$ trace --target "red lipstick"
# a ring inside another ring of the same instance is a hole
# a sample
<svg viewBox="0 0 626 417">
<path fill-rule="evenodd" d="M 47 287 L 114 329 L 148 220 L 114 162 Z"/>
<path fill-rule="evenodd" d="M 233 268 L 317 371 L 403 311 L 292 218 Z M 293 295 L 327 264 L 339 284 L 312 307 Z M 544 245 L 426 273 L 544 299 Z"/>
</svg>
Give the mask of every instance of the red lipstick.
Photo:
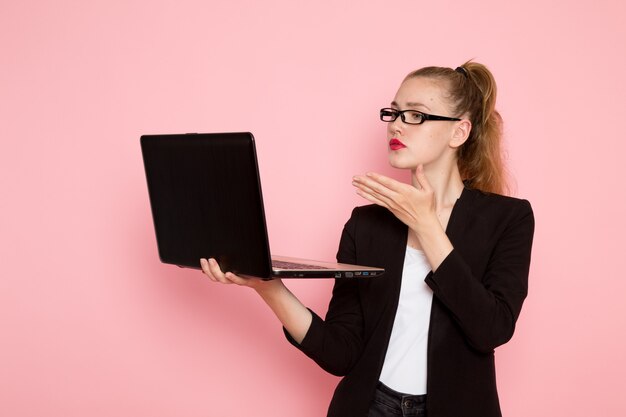
<svg viewBox="0 0 626 417">
<path fill-rule="evenodd" d="M 402 142 L 395 138 L 392 138 L 389 142 L 389 148 L 394 151 L 397 150 L 401 149 L 406 148 L 406 144 L 405 146 Z"/>
</svg>

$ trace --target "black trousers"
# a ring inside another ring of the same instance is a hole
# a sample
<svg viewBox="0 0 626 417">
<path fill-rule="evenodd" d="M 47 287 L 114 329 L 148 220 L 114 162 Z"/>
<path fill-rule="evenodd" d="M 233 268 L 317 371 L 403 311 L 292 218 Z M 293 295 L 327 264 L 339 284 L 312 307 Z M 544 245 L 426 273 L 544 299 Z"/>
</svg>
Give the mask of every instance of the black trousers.
<svg viewBox="0 0 626 417">
<path fill-rule="evenodd" d="M 368 417 L 377 417 L 400 416 L 405 417 L 412 416 L 426 417 L 426 395 L 410 395 L 398 392 L 379 382 L 376 391 L 374 398 L 370 406 Z"/>
</svg>

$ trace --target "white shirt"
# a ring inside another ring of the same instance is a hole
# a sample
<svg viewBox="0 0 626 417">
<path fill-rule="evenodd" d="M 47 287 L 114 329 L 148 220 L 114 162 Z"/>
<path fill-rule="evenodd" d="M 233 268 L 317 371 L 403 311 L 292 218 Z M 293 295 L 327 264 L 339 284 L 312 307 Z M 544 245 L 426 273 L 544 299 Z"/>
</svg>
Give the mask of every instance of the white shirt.
<svg viewBox="0 0 626 417">
<path fill-rule="evenodd" d="M 404 263 L 398 307 L 395 317 L 388 348 L 380 377 L 380 381 L 389 387 L 399 392 L 414 395 L 426 394 L 427 372 L 427 348 L 429 324 L 433 293 L 424 280 L 431 268 L 423 252 L 407 246 Z"/>
</svg>

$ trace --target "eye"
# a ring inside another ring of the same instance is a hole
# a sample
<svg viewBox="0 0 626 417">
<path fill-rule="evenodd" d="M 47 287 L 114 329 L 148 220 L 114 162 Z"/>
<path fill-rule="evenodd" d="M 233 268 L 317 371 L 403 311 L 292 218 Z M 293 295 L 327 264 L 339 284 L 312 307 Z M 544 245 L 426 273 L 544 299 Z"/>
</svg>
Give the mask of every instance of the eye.
<svg viewBox="0 0 626 417">
<path fill-rule="evenodd" d="M 416 123 L 418 124 L 422 122 L 423 118 L 423 114 L 417 111 L 409 111 L 405 113 L 405 117 L 406 117 L 408 122 L 411 123 Z"/>
</svg>

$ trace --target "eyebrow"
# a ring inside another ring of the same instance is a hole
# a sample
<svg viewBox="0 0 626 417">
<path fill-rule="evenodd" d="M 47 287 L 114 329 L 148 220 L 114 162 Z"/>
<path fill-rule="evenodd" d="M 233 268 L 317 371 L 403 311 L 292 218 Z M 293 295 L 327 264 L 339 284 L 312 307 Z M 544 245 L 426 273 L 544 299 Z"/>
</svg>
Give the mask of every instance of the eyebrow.
<svg viewBox="0 0 626 417">
<path fill-rule="evenodd" d="M 422 107 L 429 111 L 430 111 L 430 108 L 427 106 L 421 103 L 415 102 L 407 102 L 407 107 L 411 107 L 413 108 L 418 107 Z M 391 106 L 399 107 L 398 103 L 396 101 L 392 101 L 391 104 Z"/>
</svg>

